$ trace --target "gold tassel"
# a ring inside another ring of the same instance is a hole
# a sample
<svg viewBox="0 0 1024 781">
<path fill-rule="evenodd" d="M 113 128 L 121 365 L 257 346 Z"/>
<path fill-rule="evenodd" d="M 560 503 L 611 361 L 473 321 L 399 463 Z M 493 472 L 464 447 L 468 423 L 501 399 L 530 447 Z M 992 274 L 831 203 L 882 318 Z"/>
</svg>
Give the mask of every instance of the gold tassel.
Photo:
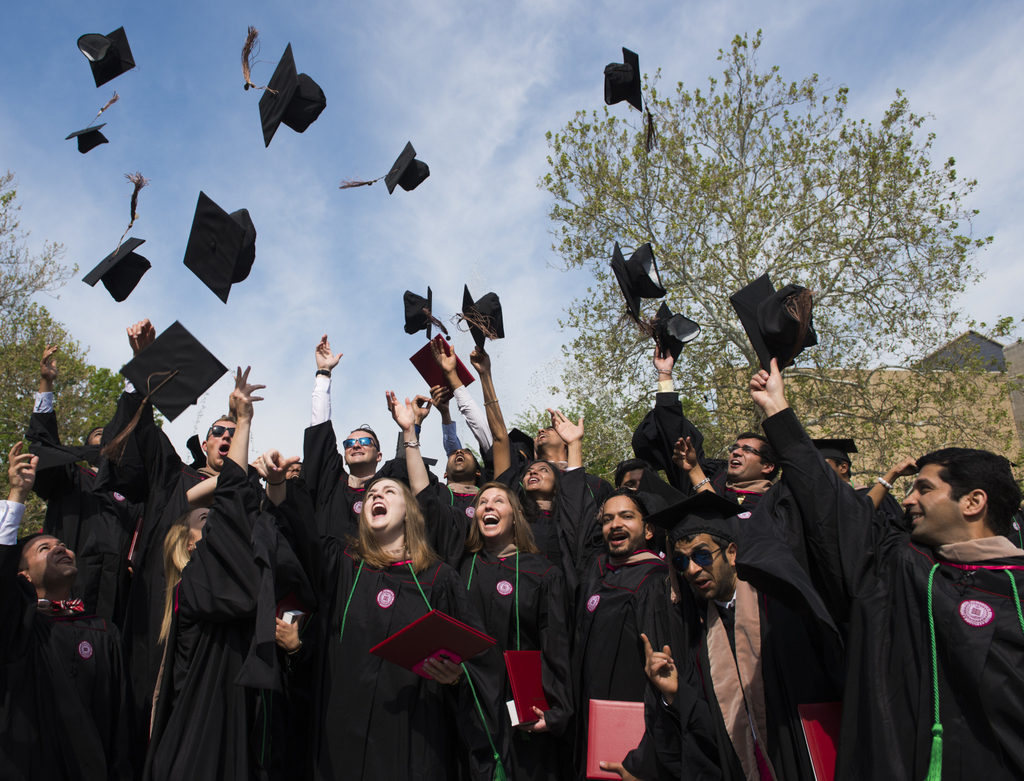
<svg viewBox="0 0 1024 781">
<path fill-rule="evenodd" d="M 273 90 L 266 86 L 257 86 L 251 80 L 251 69 L 254 62 L 254 57 L 258 55 L 259 51 L 258 45 L 258 30 L 252 26 L 248 26 L 247 31 L 247 36 L 241 54 L 242 71 L 245 82 L 243 86 L 246 91 L 250 89 L 265 90 L 272 94 L 277 94 L 277 90 Z"/>
<path fill-rule="evenodd" d="M 370 180 L 343 180 L 339 186 L 339 189 L 347 189 L 365 186 L 369 186 L 379 181 L 381 177 L 376 178 L 378 179 Z"/>
<path fill-rule="evenodd" d="M 646 129 L 645 146 L 648 153 L 652 151 L 657 145 L 657 139 L 653 117 L 648 107 L 646 111 Z"/>
<path fill-rule="evenodd" d="M 98 119 L 100 115 L 106 111 L 110 106 L 119 101 L 119 95 L 115 91 L 111 99 L 106 102 L 103 106 L 97 113 L 91 122 L 95 122 L 97 118 Z"/>
<path fill-rule="evenodd" d="M 467 331 L 471 328 L 478 328 L 486 339 L 494 340 L 498 338 L 495 331 L 492 326 L 493 317 L 486 316 L 477 311 L 471 311 L 468 313 L 462 313 L 456 314 L 455 318 L 458 323 L 467 323 Z"/>
<path fill-rule="evenodd" d="M 131 229 L 137 218 L 137 207 L 138 197 L 140 190 L 149 184 L 149 180 L 144 177 L 140 172 L 135 172 L 137 173 L 124 175 L 127 180 L 134 185 L 130 203 L 130 222 L 120 239 L 115 250 L 119 249 L 125 237 Z"/>
<path fill-rule="evenodd" d="M 154 372 L 147 379 L 147 388 L 154 377 L 161 373 L 170 375 L 147 393 L 140 403 L 139 407 L 125 428 L 109 442 L 101 448 L 100 455 L 107 458 L 115 464 L 119 462 L 127 446 L 127 439 L 137 426 L 140 420 L 143 409 L 151 397 L 155 393 L 178 374 L 180 370 Z"/>
</svg>

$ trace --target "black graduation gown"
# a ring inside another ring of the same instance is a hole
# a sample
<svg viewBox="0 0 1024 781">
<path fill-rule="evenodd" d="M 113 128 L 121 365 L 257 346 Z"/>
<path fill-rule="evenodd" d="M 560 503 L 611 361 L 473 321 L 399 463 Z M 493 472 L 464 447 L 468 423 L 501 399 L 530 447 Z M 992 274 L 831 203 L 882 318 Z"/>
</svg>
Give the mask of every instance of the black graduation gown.
<svg viewBox="0 0 1024 781">
<path fill-rule="evenodd" d="M 144 502 L 144 513 L 133 534 L 131 564 L 133 571 L 123 632 L 135 714 L 136 739 L 144 746 L 151 714 L 152 697 L 162 657 L 162 647 L 158 640 L 164 610 L 165 582 L 163 559 L 163 544 L 169 526 L 188 510 L 186 491 L 206 477 L 184 465 L 166 435 L 155 424 L 151 405 L 147 402 L 136 427 L 128 439 L 124 454 L 119 463 L 104 461 L 98 480 L 101 490 L 118 491 L 132 501 Z M 143 397 L 137 393 L 122 393 L 113 421 L 105 431 L 105 436 L 122 431 L 137 409 Z"/>
<path fill-rule="evenodd" d="M 253 535 L 263 527 L 275 531 L 271 517 L 259 514 L 256 494 L 243 469 L 227 458 L 222 468 L 204 532 L 176 590 L 176 610 L 165 654 L 145 771 L 146 779 L 231 779 L 264 778 L 270 758 L 270 709 L 273 694 L 248 683 L 279 687 L 273 636 L 275 592 L 261 594 L 274 563 L 254 551 Z M 287 543 L 272 536 L 271 540 L 286 554 Z M 270 611 L 258 612 L 261 598 Z M 256 629 L 263 624 L 262 639 Z"/>
<path fill-rule="evenodd" d="M 17 546 L 0 546 L 0 675 L 0 777 L 7 781 L 25 779 L 68 780 L 133 779 L 128 728 L 128 713 L 120 638 L 115 626 L 103 619 L 78 613 L 69 617 L 47 615 L 38 610 L 35 589 L 17 574 L 20 555 Z"/>
<path fill-rule="evenodd" d="M 540 554 L 523 553 L 502 558 L 481 551 L 477 556 L 467 555 L 462 561 L 460 572 L 477 613 L 484 617 L 484 630 L 497 640 L 499 650 L 541 650 L 542 682 L 550 709 L 544 718 L 549 732 L 529 734 L 519 729 L 512 729 L 509 773 L 511 779 L 563 779 L 569 759 L 567 730 L 572 713 L 570 658 L 570 626 L 567 610 L 568 599 L 560 570 Z M 506 672 L 502 677 L 499 701 L 493 705 L 500 718 L 506 718 L 505 702 L 513 698 Z"/>
<path fill-rule="evenodd" d="M 677 648 L 681 635 L 678 614 L 672 609 L 667 581 L 667 565 L 659 558 L 653 557 L 618 566 L 609 565 L 605 554 L 591 562 L 580 583 L 576 617 L 576 632 L 573 653 L 573 665 L 576 700 L 575 768 L 578 779 L 585 776 L 590 699 L 643 702 L 647 683 L 645 668 L 646 660 L 640 633 L 646 633 L 653 647 L 660 648 L 667 644 Z M 626 762 L 627 768 L 640 777 L 651 770 Z M 683 679 L 689 681 L 692 677 L 689 670 L 681 672 Z"/>
<path fill-rule="evenodd" d="M 314 702 L 311 751 L 316 779 L 414 779 L 418 781 L 443 781 L 456 776 L 459 756 L 468 754 L 471 778 L 490 781 L 494 768 L 492 752 L 464 676 L 457 686 L 445 686 L 368 653 L 369 649 L 429 611 L 416 581 L 433 607 L 480 629 L 482 625 L 455 570 L 439 561 L 414 577 L 407 563 L 380 569 L 362 565 L 338 538 L 322 538 L 315 568 L 315 584 L 320 600 L 313 674 Z M 497 749 L 504 742 L 492 705 L 498 698 L 501 658 L 494 648 L 467 662 Z M 276 509 L 294 526 L 313 519 L 312 502 L 303 486 L 288 483 L 288 499 Z"/>
<path fill-rule="evenodd" d="M 117 492 L 96 490 L 96 470 L 81 464 L 71 463 L 39 470 L 32 490 L 48 503 L 42 531 L 60 538 L 75 553 L 78 570 L 73 594 L 83 600 L 87 611 L 122 626 L 130 583 L 127 556 L 130 539 L 142 510 L 141 506 L 131 502 Z M 61 446 L 55 412 L 32 413 L 26 437 L 33 445 L 33 452 L 40 447 Z"/>
<path fill-rule="evenodd" d="M 789 408 L 764 421 L 764 430 L 783 461 L 784 475 L 802 509 L 809 550 L 834 580 L 826 599 L 843 600 L 851 613 L 843 718 L 836 779 L 888 778 L 918 781 L 926 775 L 930 756 L 933 703 L 927 596 L 928 577 L 934 563 L 941 563 L 934 577 L 933 608 L 938 652 L 940 715 L 943 726 L 943 778 L 1021 779 L 1024 775 L 1024 744 L 1020 734 L 1024 719 L 1024 641 L 1006 572 L 1014 576 L 1018 590 L 1024 592 L 1024 556 L 987 561 L 972 566 L 942 561 L 929 549 L 912 543 L 907 534 L 881 521 L 867 500 L 839 479 L 814 447 Z"/>
</svg>

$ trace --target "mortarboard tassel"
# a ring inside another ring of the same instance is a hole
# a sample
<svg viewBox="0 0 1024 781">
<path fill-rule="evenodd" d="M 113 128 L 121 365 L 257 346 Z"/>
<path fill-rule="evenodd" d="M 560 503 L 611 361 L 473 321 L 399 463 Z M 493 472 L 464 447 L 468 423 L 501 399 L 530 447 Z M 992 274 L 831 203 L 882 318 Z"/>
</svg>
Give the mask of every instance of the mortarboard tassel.
<svg viewBox="0 0 1024 781">
<path fill-rule="evenodd" d="M 149 184 L 149 180 L 144 177 L 140 172 L 135 172 L 137 173 L 124 175 L 127 180 L 134 185 L 130 201 L 130 222 L 119 241 L 115 252 L 121 245 L 125 237 L 131 229 L 137 218 L 137 209 L 138 197 L 140 190 Z"/>
<path fill-rule="evenodd" d="M 783 305 L 786 310 L 799 324 L 798 332 L 794 337 L 791 354 L 787 358 L 785 362 L 780 362 L 780 367 L 790 365 L 802 348 L 810 327 L 813 302 L 813 293 L 805 288 L 785 298 Z"/>
<path fill-rule="evenodd" d="M 460 313 L 455 315 L 456 321 L 467 323 L 467 331 L 471 328 L 476 328 L 483 334 L 486 339 L 494 340 L 498 338 L 497 334 L 492 325 L 493 320 L 492 316 L 484 315 L 476 311 L 472 311 L 468 313 Z"/>
<path fill-rule="evenodd" d="M 111 99 L 110 98 L 97 113 L 93 119 L 90 123 L 95 122 L 103 112 L 104 113 L 110 106 L 119 101 L 119 94 L 115 91 Z"/>
<path fill-rule="evenodd" d="M 348 189 L 363 186 L 368 186 L 372 185 L 384 177 L 379 177 L 372 180 L 343 180 L 339 186 L 339 189 Z"/>
<path fill-rule="evenodd" d="M 653 117 L 648 107 L 646 110 L 646 125 L 645 148 L 648 153 L 652 151 L 657 145 L 657 139 Z"/>
<path fill-rule="evenodd" d="M 179 374 L 180 370 L 176 369 L 172 371 L 154 372 L 147 380 L 147 386 L 151 383 L 153 378 L 159 374 L 165 374 L 169 375 L 154 388 L 148 389 L 146 395 L 141 401 L 137 410 L 124 429 L 120 432 L 109 442 L 101 448 L 100 455 L 107 458 L 115 464 L 119 462 L 127 445 L 127 439 L 138 425 L 143 410 L 153 394 L 160 390 L 163 386 Z"/>
<path fill-rule="evenodd" d="M 248 26 L 247 31 L 247 36 L 241 54 L 242 70 L 245 81 L 244 86 L 244 90 L 254 89 L 261 90 L 265 90 L 273 94 L 278 92 L 265 86 L 257 86 L 251 80 L 251 68 L 254 63 L 253 59 L 259 52 L 257 45 L 258 43 L 258 30 L 252 26 Z"/>
</svg>

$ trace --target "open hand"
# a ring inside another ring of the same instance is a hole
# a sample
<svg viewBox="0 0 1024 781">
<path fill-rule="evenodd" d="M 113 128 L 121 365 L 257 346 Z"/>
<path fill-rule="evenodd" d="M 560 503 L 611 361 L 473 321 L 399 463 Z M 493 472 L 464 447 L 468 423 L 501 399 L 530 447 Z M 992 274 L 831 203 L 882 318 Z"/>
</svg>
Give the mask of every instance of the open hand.
<svg viewBox="0 0 1024 781">
<path fill-rule="evenodd" d="M 697 454 L 690 437 L 679 438 L 674 445 L 672 457 L 673 462 L 683 471 L 689 473 L 698 465 Z"/>
<path fill-rule="evenodd" d="M 399 402 L 393 391 L 386 391 L 386 399 L 388 408 L 397 425 L 405 432 L 414 428 L 416 420 L 416 412 L 413 404 L 407 397 L 403 403 Z"/>
<path fill-rule="evenodd" d="M 455 372 L 457 367 L 455 351 L 443 340 L 431 340 L 431 351 L 435 360 L 445 373 Z"/>
<path fill-rule="evenodd" d="M 8 475 L 10 487 L 10 500 L 23 504 L 34 484 L 39 457 L 27 452 L 23 452 L 24 444 L 20 440 L 9 450 L 9 462 Z"/>
<path fill-rule="evenodd" d="M 315 357 L 317 368 L 329 371 L 333 369 L 339 362 L 343 353 L 333 354 L 327 335 L 325 333 L 315 349 Z"/>
<path fill-rule="evenodd" d="M 253 402 L 264 400 L 263 397 L 252 395 L 253 391 L 265 388 L 265 385 L 248 383 L 248 378 L 251 368 L 247 366 L 243 373 L 240 367 L 236 367 L 235 386 L 229 397 L 229 410 L 239 418 L 251 418 L 253 414 Z"/>
<path fill-rule="evenodd" d="M 578 422 L 574 424 L 563 414 L 560 411 L 548 408 L 547 411 L 551 416 L 551 424 L 560 438 L 568 445 L 574 442 L 582 440 L 584 432 L 583 417 L 581 416 Z"/>
</svg>

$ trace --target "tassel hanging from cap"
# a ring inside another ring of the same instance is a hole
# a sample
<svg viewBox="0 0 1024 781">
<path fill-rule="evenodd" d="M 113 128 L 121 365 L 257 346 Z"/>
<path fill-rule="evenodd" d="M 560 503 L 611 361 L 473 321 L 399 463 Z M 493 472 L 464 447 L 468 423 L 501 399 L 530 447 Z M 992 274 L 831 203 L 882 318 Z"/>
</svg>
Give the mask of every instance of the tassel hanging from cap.
<svg viewBox="0 0 1024 781">
<path fill-rule="evenodd" d="M 97 113 L 91 122 L 89 123 L 90 125 L 98 119 L 106 110 L 120 99 L 118 93 L 115 91 L 113 95 L 102 107 Z"/>
<path fill-rule="evenodd" d="M 427 307 L 423 307 L 422 311 L 431 323 L 437 326 L 450 340 L 450 335 L 448 330 L 440 320 L 435 317 Z M 429 331 L 428 336 L 429 338 Z"/>
<path fill-rule="evenodd" d="M 649 108 L 645 109 L 646 119 L 645 147 L 647 152 L 651 152 L 657 145 L 657 138 L 654 120 Z"/>
<path fill-rule="evenodd" d="M 498 338 L 497 333 L 492 326 L 493 318 L 476 311 L 471 311 L 467 313 L 459 313 L 455 315 L 454 321 L 458 323 L 467 323 L 466 331 L 472 328 L 478 329 L 486 339 L 494 340 Z"/>
<path fill-rule="evenodd" d="M 115 253 L 133 226 L 138 216 L 137 211 L 138 196 L 141 189 L 149 184 L 149 180 L 142 175 L 140 171 L 132 174 L 125 173 L 124 177 L 133 185 L 133 190 L 130 201 L 130 222 L 121 237 L 115 250 Z"/>
<path fill-rule="evenodd" d="M 372 180 L 344 180 L 339 184 L 339 189 L 348 189 L 357 187 L 373 185 L 383 177 L 379 177 Z"/>
<path fill-rule="evenodd" d="M 138 408 L 126 427 L 109 442 L 101 448 L 100 455 L 108 459 L 114 463 L 118 463 L 123 455 L 127 445 L 127 439 L 137 426 L 140 420 L 142 412 L 152 395 L 158 391 L 167 383 L 180 373 L 179 369 L 171 371 L 156 372 L 147 377 L 147 393 L 141 401 Z M 169 374 L 154 388 L 148 389 L 154 377 L 163 374 Z"/>
<path fill-rule="evenodd" d="M 258 30 L 252 26 L 248 26 L 246 39 L 241 53 L 242 71 L 245 82 L 243 86 L 246 91 L 250 89 L 265 90 L 273 94 L 278 92 L 266 86 L 258 86 L 251 81 L 251 70 L 254 63 L 254 57 L 258 55 L 259 51 L 258 44 Z"/>
<path fill-rule="evenodd" d="M 813 303 L 813 293 L 809 290 L 805 288 L 785 298 L 783 306 L 798 324 L 798 328 L 794 338 L 791 352 L 784 362 L 780 362 L 780 368 L 790 365 L 803 346 L 810 327 Z"/>
</svg>

